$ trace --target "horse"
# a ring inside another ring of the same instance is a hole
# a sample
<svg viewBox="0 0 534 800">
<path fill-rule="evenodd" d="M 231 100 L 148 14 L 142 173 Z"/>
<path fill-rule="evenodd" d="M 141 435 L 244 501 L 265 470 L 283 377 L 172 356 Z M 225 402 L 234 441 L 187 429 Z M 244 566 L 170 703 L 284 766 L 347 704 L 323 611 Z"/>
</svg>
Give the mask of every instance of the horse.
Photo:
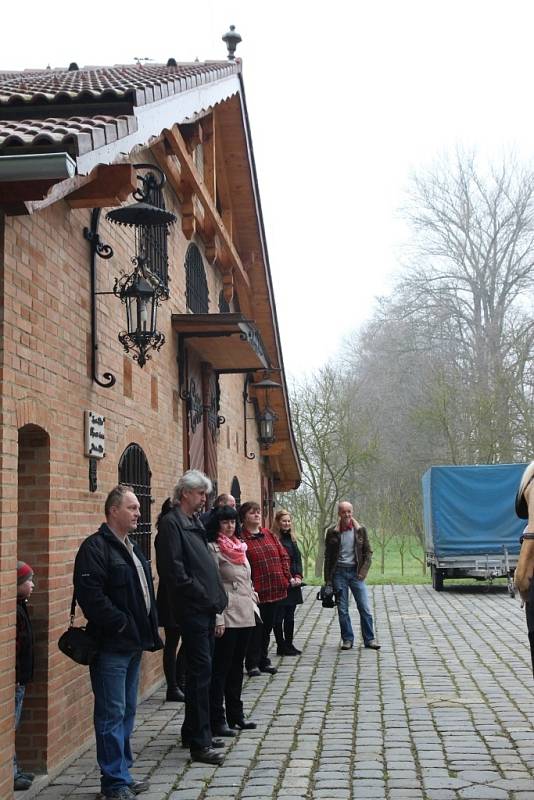
<svg viewBox="0 0 534 800">
<path fill-rule="evenodd" d="M 528 602 L 530 588 L 534 575 L 534 460 L 525 469 L 521 478 L 516 498 L 516 512 L 519 517 L 528 520 L 528 524 L 523 534 L 520 552 L 514 578 L 514 583 L 523 601 Z"/>
<path fill-rule="evenodd" d="M 514 576 L 514 583 L 522 599 L 525 603 L 526 617 L 531 656 L 533 674 L 534 676 L 534 600 L 531 596 L 531 591 L 534 591 L 533 579 L 534 575 L 534 460 L 524 470 L 517 493 L 515 502 L 516 512 L 519 517 L 529 521 L 522 536 L 520 553 Z"/>
</svg>

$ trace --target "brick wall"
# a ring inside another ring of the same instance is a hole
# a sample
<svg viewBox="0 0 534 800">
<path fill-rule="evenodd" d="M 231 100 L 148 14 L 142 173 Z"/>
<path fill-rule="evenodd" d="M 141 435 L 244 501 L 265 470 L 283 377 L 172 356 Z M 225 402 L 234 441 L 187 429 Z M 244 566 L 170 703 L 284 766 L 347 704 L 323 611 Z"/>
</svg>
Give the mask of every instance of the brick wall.
<svg viewBox="0 0 534 800">
<path fill-rule="evenodd" d="M 67 625 L 72 589 L 72 565 L 79 543 L 101 524 L 106 493 L 117 482 L 117 463 L 128 444 L 135 442 L 144 449 L 152 472 L 153 520 L 183 469 L 183 404 L 178 397 L 177 342 L 171 328 L 171 313 L 185 313 L 184 259 L 188 244 L 177 221 L 169 238 L 170 299 L 159 310 L 159 326 L 168 341 L 142 370 L 125 354 L 116 336 L 124 324 L 124 308 L 115 297 L 102 295 L 98 299 L 99 375 L 110 370 L 118 380 L 112 389 L 101 388 L 89 378 L 90 333 L 89 248 L 82 231 L 90 222 L 90 209 L 72 210 L 61 201 L 35 215 L 5 218 L 5 240 L 0 248 L 0 298 L 3 308 L 1 366 L 3 384 L 0 437 L 0 610 L 3 620 L 0 656 L 0 797 L 10 797 L 13 727 L 15 568 L 17 553 L 34 566 L 39 579 L 32 601 L 38 664 L 35 685 L 30 689 L 17 745 L 26 763 L 55 768 L 92 736 L 92 700 L 87 670 L 69 661 L 57 650 L 56 641 Z M 240 478 L 243 499 L 260 497 L 260 458 L 248 462 L 243 454 L 242 376 L 224 376 L 221 411 L 228 423 L 219 430 L 219 487 L 228 491 L 234 474 Z M 98 259 L 98 291 L 109 291 L 121 269 L 131 271 L 133 232 L 110 225 L 101 214 L 100 239 L 112 245 L 115 255 L 110 261 Z M 88 460 L 84 455 L 84 410 L 93 410 L 105 416 L 106 456 L 98 465 L 98 490 L 89 492 Z M 141 692 L 145 693 L 161 679 L 161 654 L 144 654 Z M 218 273 L 206 263 L 211 309 L 216 312 L 221 282 Z M 166 205 L 179 215 L 179 208 L 166 189 Z"/>
</svg>

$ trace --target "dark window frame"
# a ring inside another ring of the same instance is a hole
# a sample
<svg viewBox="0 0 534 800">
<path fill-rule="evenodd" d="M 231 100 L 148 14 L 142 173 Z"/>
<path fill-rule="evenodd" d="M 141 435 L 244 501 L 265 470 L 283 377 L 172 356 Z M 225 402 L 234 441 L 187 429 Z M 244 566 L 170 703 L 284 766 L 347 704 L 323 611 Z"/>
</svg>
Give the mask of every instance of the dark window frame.
<svg viewBox="0 0 534 800">
<path fill-rule="evenodd" d="M 239 480 L 237 476 L 234 476 L 231 483 L 230 494 L 235 498 L 236 502 L 236 506 L 239 510 L 241 503 L 241 489 Z"/>
<path fill-rule="evenodd" d="M 148 267 L 153 274 L 158 277 L 162 284 L 167 287 L 169 282 L 168 271 L 168 240 L 169 232 L 166 226 L 159 227 L 141 226 L 138 230 L 138 252 L 146 257 Z M 148 181 L 148 190 L 146 202 L 161 209 L 165 210 L 165 202 L 162 188 L 157 183 L 157 176 L 153 173 L 149 172 L 146 177 Z"/>
<path fill-rule="evenodd" d="M 229 313 L 231 309 L 229 304 L 224 297 L 224 290 L 221 290 L 219 294 L 219 312 L 222 313 Z"/>
<path fill-rule="evenodd" d="M 186 283 L 186 300 L 187 308 L 194 313 L 203 314 L 209 313 L 209 292 L 204 264 L 201 253 L 196 244 L 191 243 L 188 248 L 185 259 Z"/>
<path fill-rule="evenodd" d="M 151 562 L 151 539 L 152 535 L 151 520 L 151 508 L 153 501 L 151 493 L 151 473 L 148 460 L 142 448 L 137 443 L 133 442 L 126 447 L 121 456 L 118 465 L 118 477 L 119 483 L 131 486 L 139 501 L 141 514 L 136 532 L 129 535 L 130 540 L 140 548 L 147 561 Z"/>
</svg>

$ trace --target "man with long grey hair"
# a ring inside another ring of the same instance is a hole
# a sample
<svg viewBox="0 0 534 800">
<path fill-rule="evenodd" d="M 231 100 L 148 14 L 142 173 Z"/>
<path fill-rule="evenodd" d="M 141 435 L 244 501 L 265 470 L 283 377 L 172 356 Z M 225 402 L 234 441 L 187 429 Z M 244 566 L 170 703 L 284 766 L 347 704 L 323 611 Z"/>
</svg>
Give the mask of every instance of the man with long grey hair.
<svg viewBox="0 0 534 800">
<path fill-rule="evenodd" d="M 161 518 L 155 543 L 157 568 L 160 579 L 158 590 L 158 607 L 161 625 L 180 628 L 186 661 L 185 715 L 181 733 L 183 746 L 190 748 L 192 760 L 215 765 L 222 763 L 223 755 L 217 748 L 223 745 L 222 741 L 212 739 L 210 724 L 209 694 L 211 678 L 212 658 L 215 634 L 221 635 L 225 631 L 215 630 L 215 616 L 223 611 L 228 601 L 217 567 L 208 549 L 205 532 L 198 515 L 212 489 L 211 480 L 199 470 L 189 470 L 180 479 L 174 489 L 171 509 Z"/>
</svg>

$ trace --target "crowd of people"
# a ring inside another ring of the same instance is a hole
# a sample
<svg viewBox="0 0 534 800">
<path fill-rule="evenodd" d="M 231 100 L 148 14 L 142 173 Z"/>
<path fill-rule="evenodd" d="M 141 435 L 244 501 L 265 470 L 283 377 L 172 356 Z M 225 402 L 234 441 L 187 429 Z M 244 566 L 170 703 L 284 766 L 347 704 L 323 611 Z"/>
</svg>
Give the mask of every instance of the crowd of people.
<svg viewBox="0 0 534 800">
<path fill-rule="evenodd" d="M 189 749 L 192 760 L 217 766 L 223 762 L 225 740 L 257 726 L 245 713 L 242 698 L 244 671 L 252 678 L 277 674 L 269 658 L 270 636 L 274 633 L 277 655 L 292 657 L 302 653 L 294 644 L 295 611 L 302 602 L 303 566 L 290 514 L 282 508 L 275 516 L 272 531 L 262 526 L 260 504 L 246 501 L 238 508 L 232 495 L 219 495 L 211 510 L 204 510 L 212 487 L 210 479 L 198 470 L 188 470 L 177 483 L 172 497 L 165 501 L 158 519 L 154 544 L 159 581 L 156 595 L 150 565 L 128 536 L 136 531 L 141 507 L 131 486 L 117 485 L 105 501 L 105 522 L 79 546 L 73 576 L 75 597 L 87 620 L 87 632 L 98 644 L 98 656 L 89 667 L 94 700 L 94 725 L 103 799 L 128 800 L 149 789 L 147 781 L 135 781 L 130 772 L 133 762 L 130 739 L 134 724 L 142 652 L 162 650 L 167 702 L 185 702 L 180 745 Z M 336 590 L 343 650 L 353 647 L 354 637 L 348 612 L 348 588 L 355 595 L 365 647 L 378 649 L 364 581 L 372 556 L 366 531 L 353 517 L 350 503 L 341 503 L 338 524 L 326 533 L 325 578 Z M 33 588 L 33 573 L 27 563 L 18 563 L 16 724 L 20 718 L 25 682 L 32 678 L 31 627 L 25 604 Z M 34 776 L 21 771 L 15 758 L 15 789 L 28 789 Z M 164 628 L 164 644 L 158 629 Z"/>
</svg>

